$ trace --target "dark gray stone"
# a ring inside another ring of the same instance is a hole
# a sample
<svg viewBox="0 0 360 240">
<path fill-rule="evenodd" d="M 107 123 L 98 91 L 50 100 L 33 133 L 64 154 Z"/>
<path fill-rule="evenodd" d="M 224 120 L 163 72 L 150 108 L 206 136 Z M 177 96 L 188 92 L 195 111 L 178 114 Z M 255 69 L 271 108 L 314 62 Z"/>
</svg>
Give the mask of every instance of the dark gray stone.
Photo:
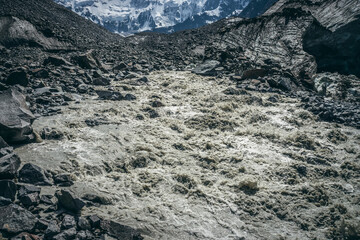
<svg viewBox="0 0 360 240">
<path fill-rule="evenodd" d="M 0 180 L 0 197 L 2 197 L 10 199 L 13 201 L 15 200 L 16 191 L 17 189 L 16 185 L 13 181 L 9 180 Z"/>
<path fill-rule="evenodd" d="M 76 228 L 71 228 L 69 229 L 68 229 L 64 231 L 53 237 L 53 240 L 66 240 L 73 239 L 75 237 L 76 233 L 77 233 Z"/>
<path fill-rule="evenodd" d="M 100 77 L 102 78 L 97 78 L 93 79 L 93 85 L 100 86 L 106 86 L 110 85 L 111 81 L 111 80 L 106 78 Z"/>
<path fill-rule="evenodd" d="M 17 205 L 13 204 L 4 207 L 0 207 L 0 230 L 11 234 L 15 234 L 18 233 L 31 231 L 35 226 L 35 225 L 38 220 L 33 214 L 25 209 L 24 209 Z"/>
<path fill-rule="evenodd" d="M 0 150 L 0 179 L 11 179 L 15 178 L 18 169 L 19 169 L 21 162 L 20 158 L 15 154 L 13 153 L 11 148 L 3 149 L 5 148 L 1 149 Z"/>
<path fill-rule="evenodd" d="M 60 228 L 56 222 L 57 221 L 51 221 L 48 225 L 47 229 L 45 231 L 45 237 L 50 239 L 54 236 L 60 233 L 61 229 Z"/>
<path fill-rule="evenodd" d="M 8 198 L 0 197 L 0 207 L 10 205 L 12 202 L 10 198 Z"/>
<path fill-rule="evenodd" d="M 217 71 L 215 70 L 219 65 L 220 67 L 220 62 L 215 60 L 208 60 L 203 63 L 197 66 L 192 72 L 196 74 L 207 76 L 211 76 L 216 75 Z"/>
<path fill-rule="evenodd" d="M 18 84 L 22 86 L 27 86 L 29 83 L 28 75 L 27 74 L 24 70 L 19 70 L 21 71 L 15 71 L 11 73 L 10 74 L 7 78 L 5 82 L 6 84 L 10 85 L 14 85 Z"/>
<path fill-rule="evenodd" d="M 33 164 L 29 163 L 26 163 L 19 172 L 19 177 L 21 182 L 34 184 L 35 185 L 51 185 L 51 183 L 46 176 L 43 169 Z"/>
<path fill-rule="evenodd" d="M 124 100 L 124 96 L 119 92 L 114 91 L 102 90 L 96 90 L 96 94 L 98 95 L 99 99 L 106 100 L 110 100 L 115 101 L 120 100 Z"/>
<path fill-rule="evenodd" d="M 69 229 L 75 227 L 76 227 L 76 222 L 74 217 L 70 215 L 65 215 L 62 221 L 61 227 L 63 228 L 61 229 Z"/>
<path fill-rule="evenodd" d="M 89 221 L 84 217 L 79 217 L 78 222 L 78 227 L 82 230 L 89 230 L 91 229 L 91 225 Z"/>
<path fill-rule="evenodd" d="M 100 224 L 101 229 L 105 231 L 109 235 L 118 239 L 126 240 L 143 239 L 143 238 L 140 233 L 140 232 L 132 228 L 110 220 L 102 220 Z"/>
<path fill-rule="evenodd" d="M 56 191 L 56 197 L 58 198 L 58 202 L 60 206 L 64 207 L 64 208 L 74 212 L 79 212 L 85 205 L 85 203 L 80 199 L 75 197 L 74 194 L 69 191 L 66 190 Z"/>
<path fill-rule="evenodd" d="M 71 65 L 71 63 L 70 63 L 63 58 L 58 56 L 49 56 L 48 58 L 44 60 L 44 65 L 51 64 L 55 66 L 67 65 Z"/>
<path fill-rule="evenodd" d="M 26 103 L 25 97 L 21 93 L 14 89 L 8 89 L 0 94 L 0 135 L 6 142 L 11 143 L 26 142 L 34 139 L 34 138 L 31 126 L 32 121 L 35 119 L 34 115 L 31 113 Z"/>
</svg>

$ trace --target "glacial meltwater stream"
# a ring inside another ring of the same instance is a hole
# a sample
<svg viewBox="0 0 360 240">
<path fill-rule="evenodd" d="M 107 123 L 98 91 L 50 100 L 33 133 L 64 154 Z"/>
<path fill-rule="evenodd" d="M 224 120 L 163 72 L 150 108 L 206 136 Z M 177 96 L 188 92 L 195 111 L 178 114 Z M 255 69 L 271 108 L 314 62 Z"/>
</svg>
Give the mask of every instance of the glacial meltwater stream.
<svg viewBox="0 0 360 240">
<path fill-rule="evenodd" d="M 234 83 L 227 79 L 219 79 L 194 75 L 188 72 L 157 72 L 150 74 L 148 83 L 140 83 L 130 79 L 113 83 L 112 89 L 122 92 L 129 91 L 138 98 L 134 101 L 104 101 L 92 96 L 61 108 L 62 114 L 38 118 L 33 124 L 36 131 L 41 132 L 45 127 L 64 134 L 61 140 L 48 140 L 19 147 L 15 150 L 24 163 L 31 162 L 56 173 L 71 173 L 76 182 L 70 188 L 80 196 L 99 203 L 83 209 L 84 215 L 97 214 L 140 230 L 146 239 L 326 239 L 334 223 L 334 219 L 343 218 L 346 225 L 359 221 L 359 173 L 347 166 L 360 156 L 359 129 L 318 121 L 315 116 L 301 108 L 298 100 L 277 94 L 250 92 L 234 89 Z M 340 212 L 345 208 L 346 214 Z"/>
</svg>

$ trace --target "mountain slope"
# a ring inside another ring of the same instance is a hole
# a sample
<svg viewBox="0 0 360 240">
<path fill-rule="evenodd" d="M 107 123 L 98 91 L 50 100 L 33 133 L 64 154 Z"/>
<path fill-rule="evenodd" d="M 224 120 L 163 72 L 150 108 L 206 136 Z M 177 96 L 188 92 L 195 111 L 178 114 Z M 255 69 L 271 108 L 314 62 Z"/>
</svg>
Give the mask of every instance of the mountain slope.
<svg viewBox="0 0 360 240">
<path fill-rule="evenodd" d="M 102 27 L 73 13 L 69 10 L 55 3 L 51 0 L 40 0 L 14 1 L 0 0 L 0 14 L 3 18 L 1 25 L 6 28 L 9 16 L 18 18 L 18 19 L 26 21 L 27 26 L 39 32 L 37 34 L 43 35 L 46 37 L 53 38 L 60 42 L 64 42 L 73 46 L 80 47 L 88 47 L 92 45 L 101 45 L 106 42 L 117 41 L 121 41 L 120 36 L 111 33 Z M 3 35 L 0 39 L 4 37 Z"/>
</svg>

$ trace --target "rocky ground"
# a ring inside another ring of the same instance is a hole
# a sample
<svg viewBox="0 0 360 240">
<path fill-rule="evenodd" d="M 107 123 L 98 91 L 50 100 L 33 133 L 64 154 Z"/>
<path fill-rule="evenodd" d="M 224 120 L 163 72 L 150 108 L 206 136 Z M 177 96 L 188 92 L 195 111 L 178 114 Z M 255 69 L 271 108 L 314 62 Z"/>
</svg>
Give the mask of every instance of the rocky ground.
<svg viewBox="0 0 360 240">
<path fill-rule="evenodd" d="M 132 101 L 110 100 L 100 100 L 98 96 L 83 95 L 67 106 L 59 107 L 61 114 L 37 118 L 32 127 L 44 137 L 44 141 L 19 147 L 14 150 L 23 161 L 42 166 L 54 175 L 70 175 L 75 184 L 68 188 L 88 203 L 82 211 L 84 215 L 96 214 L 105 219 L 111 218 L 139 230 L 146 239 L 307 239 L 355 238 L 359 232 L 358 220 L 359 212 L 359 129 L 321 121 L 318 117 L 303 108 L 302 100 L 279 93 L 264 93 L 236 88 L 236 82 L 227 78 L 203 77 L 187 72 L 173 72 L 163 71 L 151 73 L 146 82 L 131 78 L 114 81 L 110 87 L 94 87 L 95 91 L 111 91 L 137 96 Z"/>
</svg>

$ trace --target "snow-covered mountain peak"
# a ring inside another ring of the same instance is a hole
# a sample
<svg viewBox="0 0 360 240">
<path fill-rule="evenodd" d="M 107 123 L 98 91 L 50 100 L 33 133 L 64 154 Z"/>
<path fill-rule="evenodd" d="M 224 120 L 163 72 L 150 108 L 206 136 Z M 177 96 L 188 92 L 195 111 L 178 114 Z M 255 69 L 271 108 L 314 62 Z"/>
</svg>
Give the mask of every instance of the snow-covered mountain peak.
<svg viewBox="0 0 360 240">
<path fill-rule="evenodd" d="M 195 27 L 227 17 L 238 13 L 247 6 L 250 0 L 54 0 L 54 1 L 99 24 L 114 32 L 125 34 L 129 34 L 137 32 L 146 31 L 162 28 L 167 28 L 183 22 L 190 19 L 195 16 L 202 22 L 197 22 Z"/>
</svg>

